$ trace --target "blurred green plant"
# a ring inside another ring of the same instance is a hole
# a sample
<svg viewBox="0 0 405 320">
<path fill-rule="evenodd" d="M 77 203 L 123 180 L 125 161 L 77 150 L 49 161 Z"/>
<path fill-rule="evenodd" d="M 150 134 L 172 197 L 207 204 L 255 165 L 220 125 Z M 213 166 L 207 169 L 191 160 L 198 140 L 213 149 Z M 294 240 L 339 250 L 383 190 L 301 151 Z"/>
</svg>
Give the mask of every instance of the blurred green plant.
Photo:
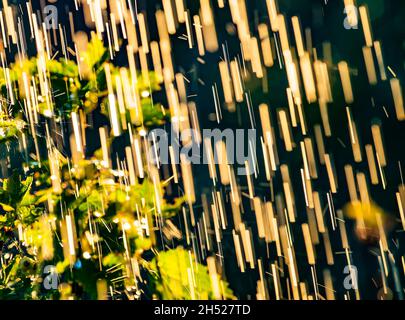
<svg viewBox="0 0 405 320">
<path fill-rule="evenodd" d="M 1 257 L 0 280 L 0 299 L 98 299 L 97 284 L 100 278 L 106 280 L 113 292 L 120 292 L 119 298 L 139 298 L 143 293 L 150 297 L 157 295 L 163 299 L 188 299 L 193 298 L 187 288 L 189 267 L 194 273 L 196 299 L 213 299 L 211 279 L 205 266 L 195 262 L 191 267 L 189 253 L 181 248 L 158 252 L 153 226 L 155 221 L 168 221 L 179 212 L 184 201 L 182 197 L 166 200 L 166 183 L 155 185 L 148 176 L 133 185 L 124 185 L 118 172 L 102 165 L 101 150 L 97 150 L 91 158 L 80 160 L 73 169 L 70 161 L 59 152 L 55 150 L 60 172 L 60 187 L 55 187 L 52 182 L 57 178 L 51 174 L 51 159 L 36 159 L 24 165 L 25 175 L 15 171 L 10 177 L 0 181 L 0 253 Z M 125 68 L 112 65 L 108 52 L 99 38 L 93 34 L 85 52 L 81 53 L 82 62 L 89 71 L 82 78 L 79 74 L 79 67 L 74 61 L 63 59 L 46 59 L 46 70 L 53 96 L 52 111 L 47 101 L 40 100 L 37 110 L 39 117 L 52 118 L 59 122 L 70 117 L 71 112 L 82 110 L 88 115 L 98 109 L 107 116 L 108 96 L 104 63 L 109 63 L 113 86 L 116 90 L 115 76 L 123 72 L 130 74 Z M 23 81 L 28 78 L 39 84 L 38 63 L 37 57 L 11 64 L 9 83 L 5 80 L 4 73 L 0 73 L 0 90 L 3 96 L 10 98 L 7 86 L 11 83 L 15 97 L 19 102 L 0 118 L 0 144 L 20 136 L 27 128 L 23 110 L 16 107 L 26 98 Z M 142 122 L 133 124 L 141 129 L 163 125 L 170 118 L 161 104 L 153 101 L 152 92 L 160 90 L 159 82 L 155 73 L 149 72 L 147 79 L 139 75 L 135 82 L 139 92 L 142 111 Z M 67 212 L 74 218 L 74 226 L 77 237 L 77 253 L 73 260 L 69 260 L 63 250 L 62 240 L 60 236 Z M 59 278 L 58 290 L 44 290 L 42 269 L 46 265 L 55 265 Z M 139 273 L 135 278 L 127 272 L 133 268 L 134 259 L 139 262 L 140 272 L 146 272 L 149 280 L 145 286 Z M 225 298 L 233 298 L 232 292 L 225 281 L 219 280 Z M 156 212 L 156 191 L 160 196 L 160 212 Z M 127 109 L 125 116 L 127 121 L 132 121 Z M 109 138 L 107 143 L 111 144 L 113 138 Z"/>
</svg>

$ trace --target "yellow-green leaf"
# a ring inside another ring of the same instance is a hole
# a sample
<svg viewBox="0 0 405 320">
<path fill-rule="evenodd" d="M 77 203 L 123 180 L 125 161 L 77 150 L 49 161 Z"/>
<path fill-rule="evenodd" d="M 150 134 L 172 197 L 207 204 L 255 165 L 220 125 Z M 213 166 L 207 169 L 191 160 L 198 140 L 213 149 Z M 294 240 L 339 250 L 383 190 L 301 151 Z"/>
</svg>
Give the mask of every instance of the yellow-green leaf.
<svg viewBox="0 0 405 320">
<path fill-rule="evenodd" d="M 11 206 L 3 203 L 0 203 L 0 204 L 2 207 L 4 211 L 9 212 L 16 210 Z"/>
</svg>

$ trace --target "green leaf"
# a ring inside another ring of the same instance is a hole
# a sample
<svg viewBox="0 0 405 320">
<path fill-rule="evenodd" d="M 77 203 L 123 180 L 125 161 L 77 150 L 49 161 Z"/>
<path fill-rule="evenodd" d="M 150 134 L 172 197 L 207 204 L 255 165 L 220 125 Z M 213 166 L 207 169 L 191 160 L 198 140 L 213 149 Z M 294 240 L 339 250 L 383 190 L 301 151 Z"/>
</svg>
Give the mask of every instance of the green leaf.
<svg viewBox="0 0 405 320">
<path fill-rule="evenodd" d="M 188 300 L 192 298 L 190 291 L 189 283 L 190 283 L 188 274 L 191 269 L 194 273 L 194 278 L 196 281 L 196 287 L 194 288 L 195 298 L 203 300 L 210 299 L 214 299 L 214 295 L 211 283 L 211 279 L 208 272 L 208 268 L 205 266 L 196 262 L 192 257 L 193 265 L 190 264 L 190 260 L 189 253 L 181 247 L 177 247 L 176 249 L 169 250 L 161 253 L 152 260 L 151 267 L 152 271 L 156 271 L 159 275 L 155 282 L 156 289 L 161 295 L 162 299 L 169 300 Z M 220 280 L 222 285 L 225 298 L 230 299 L 234 298 L 232 291 L 228 288 L 228 284 L 224 281 Z"/>
<path fill-rule="evenodd" d="M 36 202 L 38 197 L 35 196 L 30 193 L 32 184 L 33 182 L 33 177 L 29 176 L 26 180 L 21 182 L 23 187 L 22 190 L 23 194 L 19 205 L 22 206 L 27 206 L 34 205 Z"/>
<path fill-rule="evenodd" d="M 116 265 L 124 263 L 125 261 L 124 256 L 123 258 L 122 254 L 113 253 L 109 253 L 109 254 L 104 257 L 103 256 L 102 262 L 103 266 L 108 267 L 116 266 Z"/>
<path fill-rule="evenodd" d="M 142 109 L 143 119 L 144 125 L 148 127 L 162 125 L 168 117 L 168 114 L 164 114 L 163 112 L 160 104 L 153 105 L 151 99 L 149 98 L 144 98 L 142 101 Z"/>
<path fill-rule="evenodd" d="M 84 60 L 90 69 L 92 69 L 101 61 L 104 56 L 106 52 L 106 48 L 105 48 L 101 39 L 94 33 L 92 33 L 92 37 L 90 43 L 89 41 L 88 46 L 86 51 L 83 55 Z"/>
<path fill-rule="evenodd" d="M 4 116 L 3 113 L 0 113 L 0 142 L 2 142 L 7 141 L 16 137 L 18 133 L 22 132 L 26 124 L 24 121 L 17 119 L 12 119 L 7 116 Z"/>
<path fill-rule="evenodd" d="M 20 177 L 16 170 L 13 173 L 8 180 L 7 187 L 7 189 L 6 189 L 9 193 L 12 201 L 14 201 L 19 200 L 22 189 L 22 185 L 20 181 Z"/>
<path fill-rule="evenodd" d="M 0 205 L 3 209 L 4 211 L 9 212 L 13 211 L 16 209 L 11 206 L 3 203 L 0 203 Z"/>
</svg>

